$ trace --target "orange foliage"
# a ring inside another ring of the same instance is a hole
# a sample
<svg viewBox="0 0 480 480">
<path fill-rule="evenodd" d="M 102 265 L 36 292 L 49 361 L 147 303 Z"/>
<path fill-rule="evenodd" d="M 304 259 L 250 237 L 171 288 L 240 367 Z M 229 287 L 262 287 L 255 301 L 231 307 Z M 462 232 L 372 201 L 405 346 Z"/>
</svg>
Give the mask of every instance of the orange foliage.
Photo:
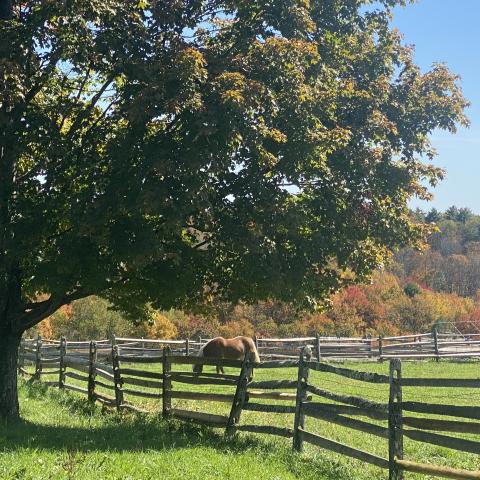
<svg viewBox="0 0 480 480">
<path fill-rule="evenodd" d="M 252 337 L 255 333 L 253 326 L 248 320 L 244 319 L 237 321 L 232 321 L 220 326 L 219 328 L 218 335 L 226 338 L 230 338 L 241 335 L 246 336 Z"/>
</svg>

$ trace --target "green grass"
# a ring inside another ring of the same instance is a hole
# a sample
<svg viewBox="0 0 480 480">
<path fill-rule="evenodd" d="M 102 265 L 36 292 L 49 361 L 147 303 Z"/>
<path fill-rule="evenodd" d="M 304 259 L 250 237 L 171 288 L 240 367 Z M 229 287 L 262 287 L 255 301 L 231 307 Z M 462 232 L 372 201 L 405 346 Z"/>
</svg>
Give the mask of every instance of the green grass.
<svg viewBox="0 0 480 480">
<path fill-rule="evenodd" d="M 9 424 L 0 424 L 0 479 L 5 480 L 22 479 L 26 480 L 61 479 L 175 479 L 258 479 L 265 480 L 314 479 L 319 480 L 333 478 L 344 480 L 350 478 L 348 470 L 336 463 L 308 461 L 303 457 L 292 452 L 286 443 L 275 441 L 267 441 L 247 435 L 227 441 L 222 433 L 177 421 L 164 421 L 154 415 L 120 415 L 110 412 L 102 412 L 99 407 L 93 407 L 83 398 L 74 394 L 45 387 L 39 383 L 21 381 L 20 386 L 20 399 L 23 420 L 19 423 Z"/>
<path fill-rule="evenodd" d="M 226 441 L 221 430 L 214 431 L 176 422 L 161 421 L 156 414 L 162 406 L 159 401 L 141 398 L 125 397 L 131 402 L 151 411 L 152 415 L 144 417 L 100 413 L 98 408 L 93 409 L 76 394 L 63 394 L 53 389 L 40 395 L 41 387 L 21 387 L 21 404 L 24 417 L 28 422 L 15 430 L 11 428 L 0 430 L 0 462 L 0 478 L 89 478 L 95 479 L 152 478 L 164 471 L 164 478 L 237 478 L 342 480 L 347 479 L 369 480 L 386 479 L 387 472 L 307 444 L 303 455 L 292 453 L 290 440 L 265 436 L 240 434 L 237 439 Z M 405 439 L 405 459 L 472 470 L 480 469 L 480 457 Z M 307 417 L 307 430 L 387 458 L 387 440 Z M 404 362 L 403 377 L 480 378 L 480 362 Z M 320 372 L 311 372 L 310 382 L 319 387 L 339 393 L 356 395 L 383 403 L 388 402 L 388 386 L 364 383 Z M 403 388 L 404 400 L 461 405 L 480 405 L 480 389 L 440 388 Z M 241 424 L 260 424 L 293 427 L 293 415 L 260 413 L 243 411 Z M 230 404 L 173 400 L 174 407 L 228 415 Z M 296 379 L 296 369 L 257 370 L 254 380 L 281 379 Z M 388 364 L 348 362 L 343 366 L 360 370 L 388 374 Z M 195 386 L 175 383 L 173 389 L 233 393 L 233 387 Z M 17 440 L 3 443 L 4 430 Z M 406 474 L 406 479 L 425 479 L 434 477 Z M 140 366 L 150 370 L 161 370 L 161 365 Z M 51 471 L 48 477 L 37 476 L 39 471 Z M 463 435 L 463 437 L 480 441 L 480 436 Z M 252 399 L 256 402 L 269 403 L 273 401 Z M 178 370 L 186 370 L 186 366 L 177 366 Z M 76 466 L 69 477 L 71 465 Z M 21 474 L 15 476 L 16 467 Z"/>
</svg>

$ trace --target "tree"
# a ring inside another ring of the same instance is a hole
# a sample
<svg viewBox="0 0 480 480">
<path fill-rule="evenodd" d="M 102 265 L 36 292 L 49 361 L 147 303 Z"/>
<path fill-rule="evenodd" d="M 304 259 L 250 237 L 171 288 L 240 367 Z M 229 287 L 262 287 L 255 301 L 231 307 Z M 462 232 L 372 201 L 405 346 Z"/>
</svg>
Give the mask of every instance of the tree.
<svg viewBox="0 0 480 480">
<path fill-rule="evenodd" d="M 409 298 L 413 298 L 414 297 L 421 292 L 421 288 L 416 283 L 410 282 L 404 286 L 404 292 Z"/>
<path fill-rule="evenodd" d="M 105 339 L 109 339 L 114 335 L 127 337 L 132 335 L 134 331 L 134 326 L 122 315 L 118 312 L 112 310 L 109 302 L 95 296 L 91 296 L 86 298 L 75 301 L 67 307 L 63 307 L 38 325 L 36 330 L 45 338 L 58 338 L 63 335 L 69 340 L 81 340 L 92 339 L 96 340 Z M 47 326 L 42 325 L 47 322 Z"/>
<path fill-rule="evenodd" d="M 465 102 L 454 76 L 441 64 L 424 74 L 413 62 L 412 48 L 403 46 L 400 34 L 389 26 L 390 9 L 406 0 L 383 0 L 374 8 L 363 8 L 368 2 L 272 0 L 186 0 L 182 2 L 99 0 L 62 2 L 2 1 L 0 11 L 0 270 L 0 417 L 18 416 L 15 373 L 17 347 L 22 333 L 70 301 L 97 293 L 137 318 L 148 304 L 155 309 L 175 307 L 189 308 L 216 299 L 248 302 L 270 298 L 312 307 L 343 284 L 365 278 L 397 245 L 417 243 L 424 235 L 426 226 L 412 223 L 406 203 L 412 195 L 428 198 L 427 184 L 435 185 L 443 172 L 419 161 L 422 156 L 434 156 L 427 135 L 437 128 L 454 131 L 457 123 L 465 124 Z"/>
<path fill-rule="evenodd" d="M 425 219 L 425 221 L 428 223 L 434 223 L 438 222 L 441 218 L 441 214 L 437 209 L 433 208 L 426 214 Z"/>
</svg>

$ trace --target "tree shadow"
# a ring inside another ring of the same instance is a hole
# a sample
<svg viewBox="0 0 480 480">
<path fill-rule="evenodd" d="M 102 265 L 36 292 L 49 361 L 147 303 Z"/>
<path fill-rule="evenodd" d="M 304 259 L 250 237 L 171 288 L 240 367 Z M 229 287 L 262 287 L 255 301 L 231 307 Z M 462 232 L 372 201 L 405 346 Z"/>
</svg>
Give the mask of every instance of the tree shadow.
<svg viewBox="0 0 480 480">
<path fill-rule="evenodd" d="M 133 413 L 119 414 L 111 411 L 101 412 L 98 406 L 93 405 L 83 398 L 67 392 L 63 392 L 47 387 L 40 382 L 23 382 L 21 388 L 25 389 L 27 398 L 48 398 L 52 403 L 82 419 L 83 426 L 71 426 L 36 423 L 24 420 L 8 424 L 0 422 L 0 453 L 13 453 L 23 450 L 39 451 L 46 450 L 63 454 L 86 454 L 90 452 L 118 453 L 153 452 L 172 451 L 181 449 L 210 448 L 222 454 L 240 454 L 253 450 L 259 453 L 262 458 L 276 457 L 294 474 L 300 478 L 319 478 L 342 480 L 351 480 L 351 471 L 340 462 L 328 460 L 319 457 L 307 458 L 292 451 L 291 446 L 286 442 L 272 438 L 263 438 L 247 433 L 225 437 L 223 429 L 217 429 L 178 420 L 166 420 L 155 414 L 137 414 Z"/>
<path fill-rule="evenodd" d="M 238 438 L 230 440 L 222 435 L 203 427 L 174 421 L 160 420 L 152 421 L 137 417 L 133 420 L 124 418 L 122 423 L 87 427 L 72 427 L 36 424 L 26 421 L 0 426 L 0 447 L 4 452 L 33 447 L 38 449 L 59 450 L 72 450 L 86 452 L 95 451 L 116 452 L 154 450 L 165 450 L 183 448 L 193 448 L 197 446 L 206 446 L 213 447 L 218 450 L 240 451 L 252 448 L 252 438 L 248 441 Z M 253 440 L 254 445 L 265 449 L 265 443 Z"/>
<path fill-rule="evenodd" d="M 170 419 L 166 420 L 155 414 L 138 414 L 132 413 L 120 414 L 110 411 L 100 412 L 99 407 L 90 403 L 84 398 L 49 388 L 39 382 L 23 382 L 28 398 L 48 398 L 76 416 L 81 416 L 86 426 L 72 426 L 41 424 L 23 420 L 7 423 L 0 423 L 0 451 L 6 452 L 26 448 L 34 448 L 63 451 L 70 450 L 85 452 L 95 451 L 116 452 L 154 450 L 164 450 L 202 446 L 208 446 L 220 451 L 244 451 L 253 447 L 274 451 L 278 447 L 271 443 L 249 436 L 226 437 L 223 430 L 211 428 L 193 423 Z"/>
</svg>

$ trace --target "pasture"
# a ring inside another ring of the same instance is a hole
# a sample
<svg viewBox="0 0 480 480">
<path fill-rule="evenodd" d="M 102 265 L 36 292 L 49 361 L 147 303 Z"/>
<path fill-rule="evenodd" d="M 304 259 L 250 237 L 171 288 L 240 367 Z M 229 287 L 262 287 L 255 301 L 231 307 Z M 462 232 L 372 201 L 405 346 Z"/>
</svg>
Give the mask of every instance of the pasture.
<svg viewBox="0 0 480 480">
<path fill-rule="evenodd" d="M 152 478 L 153 472 L 165 472 L 165 478 L 280 478 L 312 478 L 329 480 L 356 479 L 385 479 L 389 474 L 376 467 L 306 444 L 304 454 L 291 452 L 291 439 L 241 433 L 233 438 L 225 439 L 222 431 L 159 419 L 161 400 L 124 397 L 152 414 L 144 415 L 110 413 L 101 415 L 99 407 L 91 407 L 87 401 L 73 393 L 48 390 L 37 384 L 24 383 L 21 388 L 22 412 L 28 422 L 20 427 L 3 427 L 0 438 L 2 478 L 43 478 L 30 473 L 42 470 L 51 472 L 50 478 L 130 478 Z M 306 418 L 306 430 L 383 457 L 387 455 L 389 443 L 385 439 L 313 418 Z M 480 456 L 418 442 L 405 438 L 405 459 L 472 470 L 480 470 Z M 310 382 L 316 386 L 342 394 L 359 396 L 378 402 L 388 400 L 388 385 L 367 384 L 323 372 L 310 371 Z M 403 376 L 421 378 L 479 378 L 480 363 L 476 362 L 403 362 Z M 403 387 L 403 400 L 458 405 L 480 405 L 480 384 L 478 391 L 457 388 Z M 240 423 L 293 428 L 293 414 L 243 411 Z M 230 404 L 178 399 L 172 399 L 172 407 L 228 415 Z M 297 368 L 256 370 L 255 381 L 287 379 L 296 380 Z M 343 366 L 362 371 L 388 374 L 388 363 L 360 362 L 345 362 Z M 232 386 L 187 385 L 189 391 L 217 393 L 232 393 Z M 294 405 L 293 401 L 278 401 L 255 399 L 255 403 Z M 434 478 L 423 475 L 405 473 L 407 479 Z M 161 371 L 161 365 L 153 364 L 141 367 L 153 371 Z M 480 435 L 460 434 L 461 438 L 479 440 Z M 69 474 L 64 467 L 72 461 L 76 466 Z M 175 390 L 182 390 L 182 386 L 173 385 Z"/>
<path fill-rule="evenodd" d="M 163 421 L 157 417 L 131 414 L 119 415 L 113 411 L 102 412 L 100 407 L 95 407 L 74 393 L 64 392 L 49 388 L 38 382 L 22 382 L 20 386 L 20 397 L 23 420 L 20 424 L 0 425 L 0 476 L 1 480 L 92 479 L 98 480 L 177 479 L 229 479 L 234 478 L 257 479 L 315 479 L 330 478 L 322 475 L 323 465 L 306 464 L 286 446 L 273 442 L 266 443 L 250 436 L 226 442 L 222 434 L 216 433 L 207 428 L 191 425 L 178 421 Z"/>
</svg>

